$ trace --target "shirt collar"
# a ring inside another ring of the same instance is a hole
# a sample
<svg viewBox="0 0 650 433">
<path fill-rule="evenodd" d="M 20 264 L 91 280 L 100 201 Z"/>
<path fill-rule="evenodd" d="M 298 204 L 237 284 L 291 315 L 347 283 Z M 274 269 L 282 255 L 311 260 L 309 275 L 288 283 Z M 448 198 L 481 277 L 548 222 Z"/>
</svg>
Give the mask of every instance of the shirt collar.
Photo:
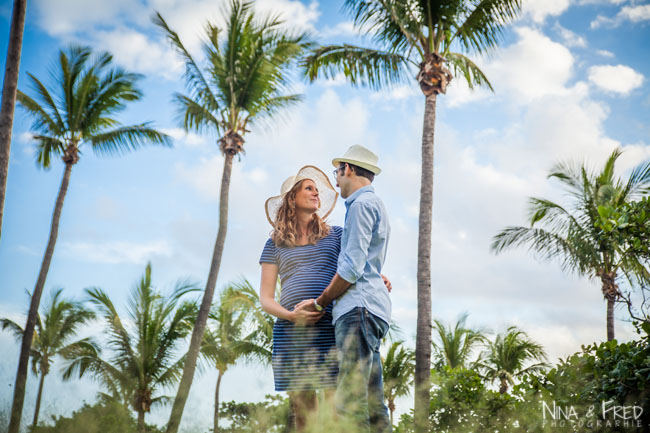
<svg viewBox="0 0 650 433">
<path fill-rule="evenodd" d="M 371 184 L 360 188 L 348 197 L 345 201 L 346 208 L 350 206 L 360 195 L 366 192 L 370 192 L 374 193 L 374 188 Z"/>
</svg>

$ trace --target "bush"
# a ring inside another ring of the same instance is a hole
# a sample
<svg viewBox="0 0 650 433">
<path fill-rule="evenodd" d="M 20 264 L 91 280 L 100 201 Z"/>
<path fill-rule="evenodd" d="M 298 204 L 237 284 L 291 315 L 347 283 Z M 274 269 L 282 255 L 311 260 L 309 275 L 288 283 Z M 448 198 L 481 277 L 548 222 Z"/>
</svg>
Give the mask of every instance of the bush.
<svg viewBox="0 0 650 433">
<path fill-rule="evenodd" d="M 432 371 L 433 388 L 431 394 L 430 417 L 430 431 L 444 433 L 498 432 L 502 433 L 537 432 L 541 433 L 570 432 L 600 433 L 619 432 L 633 433 L 650 431 L 650 323 L 636 324 L 640 334 L 639 340 L 619 344 L 616 340 L 582 347 L 581 351 L 567 358 L 545 374 L 541 373 L 527 375 L 505 395 L 486 388 L 483 379 L 476 371 L 459 368 L 451 370 L 447 367 Z M 395 433 L 413 433 L 412 412 L 401 416 Z"/>
<path fill-rule="evenodd" d="M 133 433 L 137 432 L 137 422 L 130 410 L 126 408 L 121 404 L 114 402 L 99 402 L 93 405 L 84 404 L 82 408 L 72 413 L 70 417 L 52 417 L 54 424 L 49 426 L 39 426 L 30 430 L 31 433 Z M 155 426 L 146 425 L 146 431 L 149 433 L 162 433 L 162 431 Z"/>
</svg>

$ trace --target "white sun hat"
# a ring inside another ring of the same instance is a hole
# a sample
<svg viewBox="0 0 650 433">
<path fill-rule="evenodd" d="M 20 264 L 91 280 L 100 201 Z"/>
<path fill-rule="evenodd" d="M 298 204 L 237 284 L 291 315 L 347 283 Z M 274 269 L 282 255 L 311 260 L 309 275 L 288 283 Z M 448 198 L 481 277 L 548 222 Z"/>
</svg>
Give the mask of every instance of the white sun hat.
<svg viewBox="0 0 650 433">
<path fill-rule="evenodd" d="M 325 173 L 315 166 L 308 165 L 301 168 L 295 176 L 291 176 L 282 183 L 280 195 L 274 196 L 266 200 L 265 204 L 265 208 L 267 219 L 272 226 L 274 226 L 278 211 L 283 201 L 285 195 L 300 181 L 306 179 L 312 180 L 315 184 L 319 192 L 320 206 L 316 213 L 324 220 L 334 209 L 338 197 L 338 193 L 333 186 Z"/>
<path fill-rule="evenodd" d="M 368 149 L 360 145 L 351 145 L 343 156 L 332 160 L 332 163 L 337 169 L 341 163 L 349 163 L 360 167 L 370 171 L 376 175 L 381 174 L 381 169 L 377 166 L 378 156 Z"/>
</svg>

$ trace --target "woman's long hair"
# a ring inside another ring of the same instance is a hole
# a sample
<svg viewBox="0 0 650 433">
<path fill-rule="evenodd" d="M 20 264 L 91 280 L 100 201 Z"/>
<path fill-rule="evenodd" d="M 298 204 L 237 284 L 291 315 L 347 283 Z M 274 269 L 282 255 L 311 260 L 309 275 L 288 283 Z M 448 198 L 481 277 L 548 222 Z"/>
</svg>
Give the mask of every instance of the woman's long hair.
<svg viewBox="0 0 650 433">
<path fill-rule="evenodd" d="M 277 213 L 274 229 L 271 234 L 271 238 L 275 245 L 279 247 L 293 247 L 297 246 L 300 238 L 296 216 L 295 197 L 298 191 L 300 191 L 305 178 L 294 185 L 290 191 L 286 193 Z M 328 235 L 330 228 L 320 217 L 317 213 L 314 213 L 311 220 L 308 225 L 307 229 L 308 235 L 307 239 L 309 244 L 315 245 L 321 239 Z"/>
</svg>

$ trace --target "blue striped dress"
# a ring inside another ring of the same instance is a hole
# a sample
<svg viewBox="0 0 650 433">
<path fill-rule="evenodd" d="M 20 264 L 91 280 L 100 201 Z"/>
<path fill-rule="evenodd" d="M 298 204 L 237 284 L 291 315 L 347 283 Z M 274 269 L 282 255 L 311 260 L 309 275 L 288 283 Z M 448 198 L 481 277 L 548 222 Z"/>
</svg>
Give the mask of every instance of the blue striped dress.
<svg viewBox="0 0 650 433">
<path fill-rule="evenodd" d="M 326 309 L 326 313 L 317 324 L 309 326 L 297 326 L 288 320 L 277 319 L 274 325 L 273 336 L 272 364 L 276 391 L 286 391 L 309 390 L 336 387 L 338 371 L 334 330 L 330 305 Z M 316 245 L 307 245 L 290 248 L 276 247 L 271 238 L 266 242 L 259 263 L 271 263 L 278 266 L 282 289 L 279 303 L 285 308 L 292 311 L 297 303 L 306 299 L 317 298 L 328 285 L 336 272 L 343 228 L 336 226 L 332 226 L 328 235 L 320 240 Z"/>
</svg>

